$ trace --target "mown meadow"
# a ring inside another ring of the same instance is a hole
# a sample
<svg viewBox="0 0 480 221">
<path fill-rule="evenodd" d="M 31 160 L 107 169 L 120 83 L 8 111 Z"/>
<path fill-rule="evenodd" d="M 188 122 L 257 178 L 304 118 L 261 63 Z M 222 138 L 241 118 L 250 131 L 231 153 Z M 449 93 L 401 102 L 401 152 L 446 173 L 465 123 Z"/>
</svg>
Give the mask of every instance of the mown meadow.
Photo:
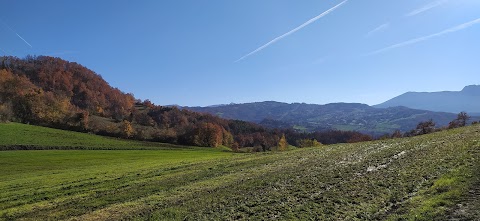
<svg viewBox="0 0 480 221">
<path fill-rule="evenodd" d="M 282 152 L 252 153 L 234 153 L 221 148 L 206 148 L 177 146 L 122 140 L 19 124 L 0 124 L 0 169 L 0 220 L 290 220 L 294 219 L 307 220 L 480 220 L 478 197 L 480 182 L 480 126 L 473 126 L 449 130 L 417 137 L 349 144 L 330 145 L 313 148 L 303 148 Z"/>
</svg>

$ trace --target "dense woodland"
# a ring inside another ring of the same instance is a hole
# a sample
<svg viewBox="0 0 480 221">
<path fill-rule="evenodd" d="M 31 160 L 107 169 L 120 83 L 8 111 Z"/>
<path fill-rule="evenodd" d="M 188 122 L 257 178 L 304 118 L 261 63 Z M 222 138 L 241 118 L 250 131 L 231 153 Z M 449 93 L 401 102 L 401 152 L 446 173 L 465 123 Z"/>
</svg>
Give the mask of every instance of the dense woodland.
<svg viewBox="0 0 480 221">
<path fill-rule="evenodd" d="M 371 140 L 371 137 L 357 132 L 347 132 L 335 131 L 301 134 L 291 130 L 268 129 L 253 123 L 236 120 L 228 120 L 207 114 L 199 113 L 174 107 L 168 107 L 155 105 L 148 100 L 143 101 L 135 99 L 134 95 L 125 93 L 111 86 L 97 74 L 79 64 L 52 57 L 42 56 L 35 57 L 29 56 L 23 59 L 12 57 L 0 57 L 0 121 L 12 121 L 91 133 L 124 138 L 190 145 L 216 147 L 222 145 L 230 147 L 235 150 L 244 147 L 252 147 L 256 151 L 263 151 L 279 149 L 285 149 L 286 141 L 290 144 L 300 146 L 321 143 L 327 144 Z"/>
</svg>

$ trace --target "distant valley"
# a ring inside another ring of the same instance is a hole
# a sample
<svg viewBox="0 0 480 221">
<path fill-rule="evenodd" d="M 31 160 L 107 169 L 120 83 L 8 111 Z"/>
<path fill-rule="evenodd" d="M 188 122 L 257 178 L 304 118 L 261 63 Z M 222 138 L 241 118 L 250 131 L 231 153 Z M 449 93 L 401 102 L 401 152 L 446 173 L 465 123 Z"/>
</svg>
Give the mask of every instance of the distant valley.
<svg viewBox="0 0 480 221">
<path fill-rule="evenodd" d="M 304 131 L 308 132 L 313 131 L 334 129 L 339 130 L 356 131 L 376 135 L 380 135 L 394 132 L 395 130 L 406 131 L 413 129 L 419 122 L 433 119 L 437 124 L 437 126 L 445 126 L 457 116 L 453 113 L 437 112 L 424 110 L 420 110 L 403 107 L 375 108 L 365 104 L 351 103 L 335 103 L 323 105 L 299 103 L 292 103 L 292 104 L 270 101 L 262 102 L 239 104 L 220 105 L 205 107 L 187 107 L 187 109 L 200 112 L 209 113 L 228 119 L 235 119 L 253 122 L 272 128 L 293 128 L 299 131 Z"/>
</svg>

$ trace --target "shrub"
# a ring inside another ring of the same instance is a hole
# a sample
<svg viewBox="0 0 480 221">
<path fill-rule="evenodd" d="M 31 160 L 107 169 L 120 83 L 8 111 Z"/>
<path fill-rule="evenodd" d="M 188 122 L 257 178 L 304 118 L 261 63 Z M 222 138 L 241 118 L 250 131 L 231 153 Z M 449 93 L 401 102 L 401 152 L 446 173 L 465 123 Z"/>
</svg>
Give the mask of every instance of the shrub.
<svg viewBox="0 0 480 221">
<path fill-rule="evenodd" d="M 300 139 L 302 140 L 297 140 L 297 147 L 303 148 L 306 147 L 318 147 L 322 145 L 322 144 L 315 139 Z"/>
</svg>

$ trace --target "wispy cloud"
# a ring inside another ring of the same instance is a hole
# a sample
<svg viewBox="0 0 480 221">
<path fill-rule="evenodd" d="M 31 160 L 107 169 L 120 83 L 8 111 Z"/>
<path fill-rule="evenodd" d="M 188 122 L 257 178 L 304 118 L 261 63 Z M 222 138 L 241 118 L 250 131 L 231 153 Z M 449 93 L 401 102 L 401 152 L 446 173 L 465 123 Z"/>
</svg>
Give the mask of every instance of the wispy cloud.
<svg viewBox="0 0 480 221">
<path fill-rule="evenodd" d="M 433 2 L 432 2 L 417 9 L 416 9 L 405 15 L 406 16 L 408 17 L 417 15 L 418 14 L 422 13 L 439 6 L 447 2 L 449 0 L 438 0 Z"/>
<path fill-rule="evenodd" d="M 7 52 L 1 48 L 0 47 L 0 51 L 1 51 L 5 54 L 7 54 Z"/>
<path fill-rule="evenodd" d="M 8 28 L 8 29 L 14 33 L 25 43 L 32 48 L 34 47 L 21 36 L 8 25 L 4 22 L 1 20 L 0 21 L 0 22 L 4 24 L 4 26 Z"/>
<path fill-rule="evenodd" d="M 386 23 L 385 23 L 368 32 L 365 36 L 365 37 L 369 37 L 376 33 L 386 29 L 390 27 L 390 23 L 388 22 Z"/>
<path fill-rule="evenodd" d="M 317 16 L 309 20 L 301 25 L 282 35 L 275 38 L 269 42 L 265 44 L 251 52 L 245 55 L 239 59 L 234 62 L 238 62 L 264 49 L 282 39 L 298 31 L 312 23 L 325 16 L 344 4 L 349 0 L 346 0 L 324 12 Z"/>
<path fill-rule="evenodd" d="M 373 55 L 385 52 L 394 49 L 414 44 L 431 39 L 432 38 L 439 37 L 443 35 L 459 31 L 480 23 L 480 18 L 454 27 L 453 27 L 437 33 L 422 37 L 396 44 L 390 46 L 370 53 L 366 54 L 367 56 L 369 55 Z"/>
<path fill-rule="evenodd" d="M 59 51 L 55 52 L 51 52 L 45 53 L 45 55 L 52 56 L 59 56 L 63 55 L 76 54 L 80 52 L 77 51 Z"/>
</svg>

